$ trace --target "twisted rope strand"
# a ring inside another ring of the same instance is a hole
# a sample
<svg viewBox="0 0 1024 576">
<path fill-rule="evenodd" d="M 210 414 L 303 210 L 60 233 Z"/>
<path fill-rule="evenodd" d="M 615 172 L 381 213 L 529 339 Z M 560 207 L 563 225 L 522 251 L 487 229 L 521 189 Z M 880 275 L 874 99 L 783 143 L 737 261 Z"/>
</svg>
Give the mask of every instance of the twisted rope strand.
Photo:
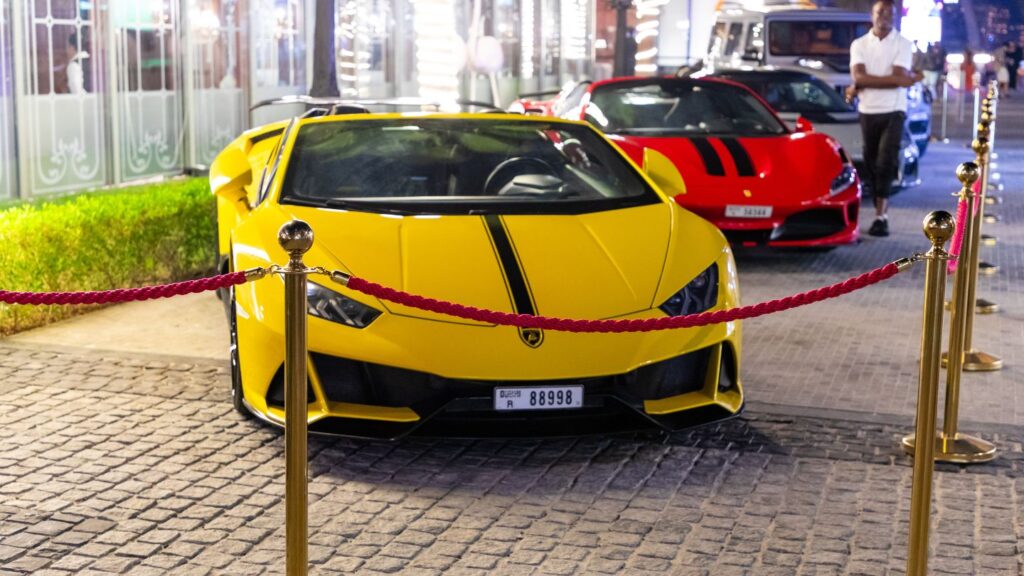
<svg viewBox="0 0 1024 576">
<path fill-rule="evenodd" d="M 603 333 L 646 332 L 669 329 L 697 327 L 751 318 L 774 313 L 844 295 L 888 279 L 901 271 L 897 263 L 889 263 L 882 267 L 838 283 L 779 299 L 742 307 L 683 316 L 640 319 L 606 320 L 580 320 L 507 313 L 443 301 L 398 290 L 356 277 L 349 278 L 347 286 L 352 289 L 385 300 L 428 311 L 470 320 L 499 325 L 583 333 Z"/>
<path fill-rule="evenodd" d="M 42 305 L 93 304 L 115 303 L 163 298 L 214 290 L 247 282 L 246 271 L 239 271 L 210 277 L 162 285 L 148 286 L 139 288 L 119 289 L 100 291 L 39 293 L 29 292 L 0 291 L 0 302 L 11 304 Z"/>
<path fill-rule="evenodd" d="M 963 240 L 964 236 L 964 220 L 967 216 L 967 205 L 968 203 L 966 198 L 961 198 L 958 202 L 955 220 L 956 225 L 949 252 L 951 257 L 947 264 L 947 273 L 952 275 L 956 271 Z"/>
</svg>

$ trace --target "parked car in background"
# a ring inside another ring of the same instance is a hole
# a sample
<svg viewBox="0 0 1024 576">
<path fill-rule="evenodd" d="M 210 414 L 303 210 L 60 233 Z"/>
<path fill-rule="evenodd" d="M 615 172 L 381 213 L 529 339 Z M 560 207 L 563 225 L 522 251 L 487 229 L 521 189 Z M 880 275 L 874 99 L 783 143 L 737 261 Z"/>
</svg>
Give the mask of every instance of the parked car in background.
<svg viewBox="0 0 1024 576">
<path fill-rule="evenodd" d="M 856 241 L 859 234 L 857 226 L 861 190 L 855 168 L 839 143 L 827 134 L 788 127 L 758 95 L 738 83 L 717 79 L 657 78 L 621 78 L 582 84 L 576 89 L 562 91 L 565 96 L 535 110 L 565 109 L 564 117 L 586 120 L 606 133 L 638 163 L 644 162 L 648 150 L 657 151 L 673 162 L 683 176 L 683 184 L 675 191 L 677 202 L 716 224 L 734 243 L 776 246 L 834 246 Z"/>
<path fill-rule="evenodd" d="M 717 13 L 707 57 L 701 69 L 712 73 L 722 68 L 734 70 L 742 66 L 759 67 L 767 66 L 800 70 L 816 76 L 841 94 L 852 81 L 849 68 L 850 46 L 853 40 L 869 31 L 872 25 L 868 11 L 850 11 L 824 8 L 800 9 L 770 7 L 759 9 L 724 7 Z M 931 134 L 931 100 L 919 82 L 908 90 L 907 128 L 921 155 L 926 151 Z"/>
<path fill-rule="evenodd" d="M 295 218 L 310 223 L 316 239 L 304 261 L 442 300 L 506 312 L 589 319 L 662 318 L 738 307 L 737 271 L 726 239 L 713 225 L 679 206 L 660 186 L 681 180 L 672 164 L 652 152 L 643 171 L 591 125 L 554 118 L 504 114 L 358 114 L 358 103 L 340 103 L 327 112 L 251 129 L 229 144 L 211 165 L 210 182 L 217 198 L 219 251 L 222 271 L 268 266 L 288 259 L 276 240 L 279 227 Z M 738 322 L 662 332 L 586 335 L 498 326 L 431 313 L 368 296 L 314 275 L 308 287 L 309 431 L 389 439 L 409 434 L 493 436 L 573 435 L 656 427 L 671 430 L 735 416 L 744 405 L 739 369 L 741 328 Z M 277 425 L 284 423 L 283 338 L 283 283 L 270 277 L 226 293 L 231 339 L 231 381 L 235 409 Z"/>
<path fill-rule="evenodd" d="M 856 166 L 863 164 L 863 141 L 858 112 L 826 83 L 814 75 L 804 71 L 767 67 L 757 69 L 734 69 L 720 68 L 711 73 L 694 75 L 701 77 L 723 78 L 740 83 L 750 88 L 764 99 L 792 129 L 800 129 L 800 119 L 810 122 L 815 130 L 829 134 L 842 144 Z M 912 137 L 910 129 L 911 122 L 909 118 L 904 128 L 900 154 L 901 160 L 896 183 L 900 188 L 918 185 L 919 148 Z"/>
</svg>

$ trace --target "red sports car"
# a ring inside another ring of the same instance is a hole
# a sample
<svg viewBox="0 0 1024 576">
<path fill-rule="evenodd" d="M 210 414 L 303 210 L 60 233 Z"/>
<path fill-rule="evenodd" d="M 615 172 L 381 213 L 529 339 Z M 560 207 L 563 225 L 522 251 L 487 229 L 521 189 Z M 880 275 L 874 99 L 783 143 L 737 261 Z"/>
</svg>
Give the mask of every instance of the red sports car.
<svg viewBox="0 0 1024 576">
<path fill-rule="evenodd" d="M 563 90 L 555 100 L 521 107 L 591 122 L 611 137 L 636 162 L 642 165 L 646 147 L 661 153 L 677 167 L 685 183 L 675 196 L 678 203 L 717 225 L 732 242 L 744 245 L 795 246 L 832 246 L 854 242 L 860 236 L 857 225 L 862 187 L 851 161 L 837 141 L 802 121 L 798 130 L 792 132 L 760 97 L 740 84 L 724 80 L 660 77 L 656 78 L 624 78 L 581 84 Z"/>
</svg>

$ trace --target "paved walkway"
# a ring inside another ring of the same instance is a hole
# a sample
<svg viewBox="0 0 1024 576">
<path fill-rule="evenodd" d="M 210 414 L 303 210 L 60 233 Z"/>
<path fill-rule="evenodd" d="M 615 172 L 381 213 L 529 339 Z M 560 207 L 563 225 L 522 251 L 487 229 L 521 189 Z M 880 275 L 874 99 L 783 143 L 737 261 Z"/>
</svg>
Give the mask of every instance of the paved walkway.
<svg viewBox="0 0 1024 576">
<path fill-rule="evenodd" d="M 922 270 L 916 270 L 853 296 L 746 323 L 743 376 L 750 402 L 743 418 L 663 439 L 632 436 L 551 441 L 449 441 L 414 439 L 395 444 L 318 438 L 311 440 L 310 555 L 314 574 L 708 574 L 721 575 L 902 574 L 905 561 L 910 469 L 896 442 L 913 424 Z M 105 318 L 87 317 L 0 344 L 0 574 L 280 574 L 283 570 L 283 442 L 279 432 L 236 416 L 229 405 L 227 367 L 221 352 L 179 346 L 206 333 L 213 343 L 225 333 L 218 303 L 198 296 L 185 308 L 126 307 L 104 310 Z M 1002 304 L 1003 313 L 978 319 L 978 344 L 1005 357 L 1006 371 L 966 376 L 962 411 L 970 429 L 996 442 L 1003 452 L 995 463 L 966 469 L 939 466 L 931 570 L 937 574 L 1024 574 L 1024 407 L 1018 393 L 1024 320 L 1020 187 L 1024 160 L 1024 130 L 1024 106 L 1012 101 L 1002 112 L 1000 171 L 1007 186 L 1001 224 L 990 227 L 1001 243 L 982 254 L 1004 268 L 1000 275 L 982 280 L 980 294 Z M 927 247 L 919 226 L 924 213 L 940 206 L 953 211 L 954 165 L 971 157 L 961 141 L 932 147 L 923 165 L 926 185 L 895 197 L 892 237 L 824 253 L 748 251 L 738 254 L 744 300 L 751 303 L 832 282 Z M 182 310 L 196 311 L 188 338 L 173 338 L 178 329 L 157 329 L 181 319 Z"/>
</svg>

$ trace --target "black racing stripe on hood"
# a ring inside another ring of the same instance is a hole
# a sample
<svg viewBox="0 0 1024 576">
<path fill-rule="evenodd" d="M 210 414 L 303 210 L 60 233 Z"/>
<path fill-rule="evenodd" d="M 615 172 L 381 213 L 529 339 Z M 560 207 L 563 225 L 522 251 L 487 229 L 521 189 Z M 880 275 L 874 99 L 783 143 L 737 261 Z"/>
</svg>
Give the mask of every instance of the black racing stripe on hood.
<svg viewBox="0 0 1024 576">
<path fill-rule="evenodd" d="M 716 151 L 707 138 L 699 137 L 689 138 L 701 157 L 706 170 L 710 176 L 725 176 L 724 166 Z"/>
<path fill-rule="evenodd" d="M 516 313 L 534 315 L 535 309 L 524 274 L 521 268 L 509 235 L 503 224 L 499 215 L 490 214 L 483 217 L 492 240 L 512 298 L 512 303 Z"/>
<path fill-rule="evenodd" d="M 734 138 L 721 138 L 721 140 L 731 155 L 736 167 L 739 176 L 747 177 L 751 177 L 756 175 L 754 164 L 749 154 L 739 141 Z"/>
</svg>

